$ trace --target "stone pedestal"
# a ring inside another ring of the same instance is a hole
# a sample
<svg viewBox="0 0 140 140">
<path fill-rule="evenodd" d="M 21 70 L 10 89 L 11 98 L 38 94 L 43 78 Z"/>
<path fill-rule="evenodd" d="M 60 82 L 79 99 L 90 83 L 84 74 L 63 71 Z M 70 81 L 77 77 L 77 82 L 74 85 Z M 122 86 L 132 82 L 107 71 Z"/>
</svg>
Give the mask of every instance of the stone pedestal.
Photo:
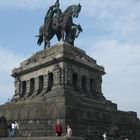
<svg viewBox="0 0 140 140">
<path fill-rule="evenodd" d="M 102 77 L 105 73 L 104 67 L 97 64 L 96 60 L 87 55 L 84 51 L 78 48 L 64 43 L 65 44 L 58 44 L 56 45 L 36 53 L 28 59 L 21 63 L 19 68 L 13 69 L 12 75 L 15 79 L 15 94 L 12 99 L 10 104 L 0 106 L 0 116 L 5 116 L 8 121 L 14 120 L 18 121 L 20 125 L 19 136 L 54 136 L 54 126 L 58 118 L 62 124 L 63 130 L 63 136 L 66 132 L 66 125 L 68 124 L 71 126 L 74 136 L 78 136 L 80 137 L 87 138 L 90 140 L 97 139 L 102 139 L 102 134 L 105 132 L 109 133 L 110 129 L 113 127 L 117 127 L 120 135 L 124 135 L 131 139 L 133 135 L 140 139 L 140 122 L 135 112 L 126 112 L 117 110 L 117 105 L 113 103 L 105 98 L 102 92 Z"/>
</svg>

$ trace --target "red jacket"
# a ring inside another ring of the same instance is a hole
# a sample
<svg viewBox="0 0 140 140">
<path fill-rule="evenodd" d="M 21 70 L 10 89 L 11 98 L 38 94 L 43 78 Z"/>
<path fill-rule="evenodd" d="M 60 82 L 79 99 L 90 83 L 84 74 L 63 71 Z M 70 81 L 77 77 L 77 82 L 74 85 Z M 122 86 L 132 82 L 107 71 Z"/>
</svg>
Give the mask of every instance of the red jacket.
<svg viewBox="0 0 140 140">
<path fill-rule="evenodd" d="M 62 133 L 62 128 L 61 124 L 56 124 L 55 129 L 55 133 L 63 134 Z"/>
</svg>

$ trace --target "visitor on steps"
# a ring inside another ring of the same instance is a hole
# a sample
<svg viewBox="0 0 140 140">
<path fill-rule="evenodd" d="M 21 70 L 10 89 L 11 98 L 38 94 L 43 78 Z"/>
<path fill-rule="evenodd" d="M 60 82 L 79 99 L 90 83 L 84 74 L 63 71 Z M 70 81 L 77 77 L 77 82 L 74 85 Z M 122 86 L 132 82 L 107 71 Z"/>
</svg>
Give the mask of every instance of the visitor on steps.
<svg viewBox="0 0 140 140">
<path fill-rule="evenodd" d="M 68 124 L 67 126 L 67 131 L 66 135 L 67 137 L 71 137 L 72 135 L 72 130 Z"/>
<path fill-rule="evenodd" d="M 11 135 L 13 137 L 15 137 L 15 124 L 16 123 L 12 122 L 11 127 L 12 128 Z"/>
<path fill-rule="evenodd" d="M 106 131 L 103 135 L 104 140 L 108 140 L 107 139 Z"/>
<path fill-rule="evenodd" d="M 59 120 L 57 120 L 57 122 L 55 126 L 55 132 L 56 136 L 61 136 L 62 134 L 62 127 Z"/>
<path fill-rule="evenodd" d="M 15 124 L 15 136 L 18 136 L 19 126 L 18 122 L 13 123 Z"/>
</svg>

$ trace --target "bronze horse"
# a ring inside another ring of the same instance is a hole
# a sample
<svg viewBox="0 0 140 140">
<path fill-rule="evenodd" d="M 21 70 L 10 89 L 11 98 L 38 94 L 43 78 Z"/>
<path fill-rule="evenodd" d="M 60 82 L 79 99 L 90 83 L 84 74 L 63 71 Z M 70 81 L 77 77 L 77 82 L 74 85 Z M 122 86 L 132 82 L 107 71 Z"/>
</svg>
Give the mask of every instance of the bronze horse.
<svg viewBox="0 0 140 140">
<path fill-rule="evenodd" d="M 80 25 L 77 25 L 73 23 L 73 18 L 77 18 L 78 17 L 81 10 L 81 6 L 80 4 L 78 5 L 72 5 L 70 6 L 60 15 L 59 20 L 54 17 L 53 16 L 51 24 L 49 28 L 50 29 L 46 29 L 46 24 L 48 23 L 43 23 L 45 24 L 41 26 L 39 30 L 39 36 L 37 44 L 40 45 L 41 45 L 44 40 L 44 49 L 48 46 L 49 48 L 50 44 L 50 40 L 56 35 L 59 42 L 62 38 L 62 41 L 65 41 L 70 44 L 74 45 L 74 43 L 75 37 L 76 39 L 81 31 L 82 33 L 82 29 Z"/>
</svg>

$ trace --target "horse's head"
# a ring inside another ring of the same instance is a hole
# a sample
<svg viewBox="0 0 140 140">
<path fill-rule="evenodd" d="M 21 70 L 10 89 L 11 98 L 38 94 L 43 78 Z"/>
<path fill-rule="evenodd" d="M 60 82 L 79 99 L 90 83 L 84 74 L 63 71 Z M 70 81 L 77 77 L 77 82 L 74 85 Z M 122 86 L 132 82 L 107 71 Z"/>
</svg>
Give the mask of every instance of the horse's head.
<svg viewBox="0 0 140 140">
<path fill-rule="evenodd" d="M 72 16 L 76 18 L 78 18 L 79 14 L 81 10 L 81 6 L 82 7 L 80 4 L 80 3 L 77 5 L 73 5 L 72 8 Z"/>
<path fill-rule="evenodd" d="M 79 14 L 81 10 L 81 6 L 82 7 L 80 4 L 80 3 L 77 5 L 72 5 L 67 8 L 63 13 L 63 15 L 66 15 L 71 16 L 75 18 L 78 18 Z"/>
</svg>

